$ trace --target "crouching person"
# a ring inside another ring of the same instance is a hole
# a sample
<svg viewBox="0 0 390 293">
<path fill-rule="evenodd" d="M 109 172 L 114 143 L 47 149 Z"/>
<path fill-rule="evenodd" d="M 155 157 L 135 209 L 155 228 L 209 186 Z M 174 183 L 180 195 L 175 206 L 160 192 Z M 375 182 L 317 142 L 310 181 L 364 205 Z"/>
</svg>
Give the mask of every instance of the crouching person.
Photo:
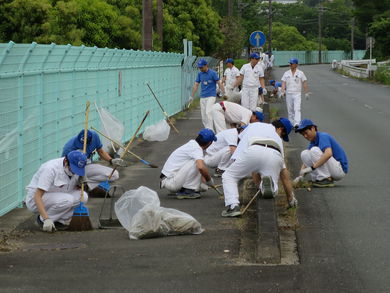
<svg viewBox="0 0 390 293">
<path fill-rule="evenodd" d="M 165 188 L 171 192 L 177 192 L 176 197 L 179 199 L 191 199 L 200 198 L 200 186 L 203 177 L 207 185 L 212 186 L 214 185 L 214 181 L 210 176 L 206 165 L 204 162 L 204 151 L 210 146 L 212 142 L 218 140 L 212 130 L 205 128 L 200 131 L 196 139 L 191 140 L 182 146 L 176 149 L 168 158 L 164 165 L 160 176 L 161 182 L 160 184 L 161 188 Z"/>
<path fill-rule="evenodd" d="M 252 136 L 248 141 L 248 147 L 241 153 L 233 164 L 226 170 L 222 176 L 222 180 L 224 192 L 226 209 L 222 213 L 222 217 L 236 217 L 241 215 L 239 204 L 238 182 L 239 180 L 252 174 L 255 180 L 255 184 L 258 185 L 264 198 L 273 198 L 278 190 L 278 180 L 280 178 L 284 187 L 289 205 L 296 206 L 297 202 L 294 195 L 290 178 L 289 173 L 284 162 L 284 155 L 282 139 L 288 142 L 288 135 L 293 127 L 287 118 L 281 118 L 269 124 L 258 123 L 258 136 Z"/>
<path fill-rule="evenodd" d="M 296 131 L 297 132 L 310 142 L 308 148 L 301 153 L 301 157 L 303 164 L 300 171 L 301 178 L 307 174 L 310 174 L 314 187 L 334 187 L 334 181 L 340 180 L 348 173 L 348 162 L 347 157 L 343 149 L 337 141 L 330 135 L 326 133 L 317 131 L 317 126 L 309 119 L 303 119 Z"/>
<path fill-rule="evenodd" d="M 25 202 L 28 209 L 34 213 L 38 213 L 37 220 L 38 225 L 46 232 L 52 232 L 56 230 L 66 230 L 73 214 L 73 209 L 79 205 L 81 196 L 80 190 L 78 186 L 79 176 L 84 176 L 87 159 L 86 155 L 78 150 L 69 152 L 65 157 L 51 160 L 43 164 L 34 175 L 30 183 L 26 188 L 27 194 Z M 84 192 L 83 198 L 83 202 L 87 202 L 88 198 L 87 193 Z"/>
</svg>

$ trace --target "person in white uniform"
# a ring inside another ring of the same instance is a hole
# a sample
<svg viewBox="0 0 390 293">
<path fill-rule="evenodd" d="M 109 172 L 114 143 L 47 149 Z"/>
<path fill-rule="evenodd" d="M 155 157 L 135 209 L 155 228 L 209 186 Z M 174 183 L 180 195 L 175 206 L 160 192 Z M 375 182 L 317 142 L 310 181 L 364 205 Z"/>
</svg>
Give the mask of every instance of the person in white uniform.
<svg viewBox="0 0 390 293">
<path fill-rule="evenodd" d="M 308 98 L 309 94 L 307 79 L 304 73 L 298 69 L 298 58 L 291 58 L 289 61 L 290 70 L 285 72 L 282 77 L 282 93 L 286 95 L 286 101 L 289 121 L 293 124 L 295 129 L 297 128 L 301 120 L 301 100 L 302 84 L 305 93 L 305 97 Z"/>
<path fill-rule="evenodd" d="M 212 117 L 214 126 L 217 134 L 218 133 L 231 127 L 230 125 L 234 124 L 237 126 L 241 126 L 250 123 L 258 121 L 263 121 L 263 114 L 261 108 L 256 108 L 254 112 L 238 104 L 231 102 L 225 101 L 221 101 L 221 102 L 214 104 L 212 108 Z"/>
<path fill-rule="evenodd" d="M 76 150 L 68 153 L 66 157 L 51 160 L 41 165 L 37 172 L 33 176 L 32 180 L 26 188 L 27 195 L 25 201 L 28 210 L 38 215 L 37 220 L 38 225 L 46 232 L 52 232 L 56 230 L 65 230 L 68 226 L 72 217 L 74 208 L 80 204 L 81 195 L 81 191 L 78 186 L 79 182 L 79 176 L 84 176 L 87 159 L 86 155 L 81 152 Z M 83 193 L 83 202 L 87 202 L 88 196 L 86 192 Z"/>
<path fill-rule="evenodd" d="M 247 144 L 246 148 L 222 175 L 222 181 L 223 185 L 226 209 L 220 214 L 224 217 L 236 217 L 241 215 L 239 204 L 238 181 L 243 178 L 252 175 L 255 183 L 260 189 L 264 198 L 272 198 L 278 191 L 278 181 L 280 177 L 285 190 L 289 206 L 296 206 L 297 204 L 293 191 L 289 173 L 284 162 L 284 156 L 282 139 L 288 142 L 288 135 L 293 127 L 287 118 L 280 118 L 271 124 L 261 123 L 254 123 L 249 125 L 241 134 L 246 138 L 238 144 Z"/>
<path fill-rule="evenodd" d="M 303 178 L 306 174 L 310 174 L 313 182 L 312 185 L 315 187 L 334 187 L 334 181 L 341 180 L 348 172 L 348 160 L 345 152 L 341 146 L 332 136 L 327 133 L 318 131 L 314 122 L 309 119 L 303 119 L 300 124 L 296 132 L 300 133 L 306 139 L 310 142 L 308 148 L 301 153 L 301 158 L 303 163 L 300 172 L 300 177 Z M 293 181 L 297 181 L 297 177 L 296 179 Z"/>
<path fill-rule="evenodd" d="M 200 186 L 203 178 L 208 186 L 214 186 L 214 182 L 209 173 L 207 167 L 204 162 L 204 152 L 217 138 L 212 130 L 205 128 L 200 131 L 196 139 L 191 140 L 182 146 L 176 149 L 168 158 L 162 169 L 160 177 L 161 180 L 160 187 L 165 188 L 171 192 L 177 192 L 176 197 L 179 199 L 191 199 L 200 198 Z"/>
<path fill-rule="evenodd" d="M 258 102 L 258 89 L 260 85 L 263 89 L 263 93 L 265 96 L 267 92 L 266 92 L 264 80 L 264 71 L 262 67 L 258 64 L 260 57 L 257 52 L 250 55 L 250 62 L 243 65 L 240 71 L 240 75 L 237 80 L 234 86 L 237 87 L 242 83 L 241 100 L 241 105 L 250 110 L 255 112 Z"/>
<path fill-rule="evenodd" d="M 202 121 L 204 127 L 209 129 L 213 129 L 213 124 L 212 120 L 211 111 L 212 106 L 215 102 L 216 98 L 216 93 L 217 83 L 223 95 L 224 95 L 225 89 L 216 71 L 209 69 L 207 61 L 204 59 L 200 59 L 197 64 L 200 71 L 197 76 L 195 83 L 192 90 L 191 96 L 189 100 L 192 101 L 195 94 L 198 90 L 199 84 L 201 85 L 200 101 Z"/>
<path fill-rule="evenodd" d="M 240 71 L 238 69 L 234 64 L 234 60 L 231 58 L 227 58 L 226 62 L 225 60 L 226 67 L 222 81 L 224 83 L 226 92 L 227 100 L 231 102 L 240 103 L 241 96 L 237 87 L 234 87 L 236 80 L 240 75 Z"/>
<path fill-rule="evenodd" d="M 235 150 L 237 146 L 238 142 L 238 134 L 244 129 L 241 127 L 240 127 L 224 130 L 216 134 L 217 141 L 213 142 L 210 147 L 207 148 L 205 158 L 204 160 L 207 166 L 211 168 L 216 168 L 215 170 L 214 177 L 220 177 L 226 169 L 230 166 L 232 162 L 231 157 Z"/>
</svg>

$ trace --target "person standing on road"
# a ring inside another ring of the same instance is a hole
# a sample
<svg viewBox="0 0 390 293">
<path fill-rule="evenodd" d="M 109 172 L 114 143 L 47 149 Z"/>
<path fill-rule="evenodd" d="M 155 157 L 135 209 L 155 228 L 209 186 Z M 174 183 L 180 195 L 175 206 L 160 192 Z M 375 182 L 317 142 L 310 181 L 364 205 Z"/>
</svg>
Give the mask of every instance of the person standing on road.
<svg viewBox="0 0 390 293">
<path fill-rule="evenodd" d="M 225 62 L 227 68 L 225 70 L 222 82 L 223 82 L 225 86 L 226 94 L 228 101 L 239 103 L 240 98 L 240 94 L 238 90 L 238 88 L 234 88 L 234 85 L 238 76 L 240 76 L 240 72 L 237 67 L 234 66 L 234 61 L 232 58 L 228 58 Z"/>
<path fill-rule="evenodd" d="M 217 83 L 223 94 L 225 91 L 223 84 L 218 76 L 216 71 L 208 68 L 208 62 L 204 59 L 200 59 L 197 64 L 200 71 L 197 77 L 191 93 L 190 101 L 193 100 L 194 96 L 197 91 L 200 83 L 201 87 L 200 101 L 202 121 L 205 128 L 213 129 L 212 119 L 211 114 L 211 106 L 215 103 L 216 97 L 216 87 Z"/>
<path fill-rule="evenodd" d="M 297 204 L 293 191 L 289 173 L 284 162 L 284 155 L 282 139 L 288 142 L 288 135 L 293 127 L 287 118 L 281 118 L 272 122 L 272 124 L 260 123 L 255 123 L 251 124 L 239 135 L 246 138 L 239 142 L 239 146 L 243 143 L 248 145 L 245 149 L 222 175 L 222 179 L 226 209 L 220 214 L 224 217 L 236 217 L 241 215 L 239 204 L 238 181 L 252 174 L 255 183 L 260 189 L 264 198 L 273 198 L 278 190 L 278 180 L 281 179 L 285 190 L 289 206 L 296 206 Z"/>
<path fill-rule="evenodd" d="M 305 92 L 305 97 L 308 98 L 309 94 L 307 79 L 304 73 L 298 69 L 298 58 L 291 58 L 289 61 L 290 70 L 285 72 L 282 77 L 282 93 L 286 95 L 286 101 L 288 114 L 288 118 L 294 126 L 295 130 L 297 128 L 301 120 L 301 100 L 302 84 Z"/>
<path fill-rule="evenodd" d="M 231 102 L 225 101 L 221 101 L 221 102 L 214 104 L 212 108 L 212 113 L 213 123 L 217 133 L 218 133 L 229 128 L 228 125 L 235 124 L 236 127 L 246 125 L 253 122 L 262 122 L 264 117 L 262 111 L 261 113 L 261 108 L 257 108 L 253 112 L 246 108 L 238 104 Z"/>
<path fill-rule="evenodd" d="M 41 229 L 46 232 L 53 232 L 56 230 L 65 230 L 68 226 L 73 215 L 73 209 L 80 204 L 80 190 L 77 185 L 79 184 L 79 177 L 85 175 L 85 168 L 87 160 L 87 156 L 80 151 L 75 150 L 70 152 L 64 157 L 48 161 L 40 166 L 38 170 L 33 176 L 32 180 L 26 188 L 27 194 L 25 201 L 28 210 L 38 215 L 37 222 Z M 84 191 L 83 202 L 87 202 L 89 196 Z"/>
<path fill-rule="evenodd" d="M 267 91 L 266 93 L 264 78 L 264 72 L 262 67 L 258 64 L 260 57 L 258 53 L 252 53 L 250 56 L 250 62 L 243 65 L 240 71 L 240 76 L 238 77 L 234 87 L 238 87 L 242 82 L 241 101 L 241 105 L 248 109 L 252 111 L 256 111 L 257 106 L 259 97 L 258 98 L 259 89 L 258 89 L 260 85 L 263 89 L 263 94 L 266 95 Z"/>
<path fill-rule="evenodd" d="M 102 182 L 107 180 L 113 169 L 99 164 L 92 164 L 92 156 L 96 151 L 100 157 L 100 158 L 108 162 L 114 166 L 126 166 L 126 162 L 122 159 L 118 158 L 112 158 L 104 149 L 98 134 L 91 130 L 87 130 L 87 144 L 86 155 L 88 159 L 86 169 L 86 174 L 85 179 L 90 191 L 94 189 Z M 62 156 L 64 157 L 70 152 L 76 150 L 83 150 L 84 136 L 84 130 L 81 130 L 79 134 L 71 138 L 65 145 L 63 149 Z M 110 181 L 114 181 L 119 179 L 119 174 L 116 170 L 111 177 Z"/>
<path fill-rule="evenodd" d="M 334 187 L 334 181 L 340 180 L 348 173 L 348 161 L 345 152 L 341 146 L 332 136 L 327 133 L 317 131 L 317 126 L 309 119 L 303 119 L 296 131 L 297 132 L 310 142 L 308 148 L 301 153 L 301 158 L 303 163 L 300 172 L 300 178 L 303 178 L 306 174 L 310 174 L 313 182 L 313 187 Z M 298 178 L 293 181 L 299 181 L 299 176 Z"/>
<path fill-rule="evenodd" d="M 212 143 L 212 142 L 217 140 L 213 131 L 206 128 L 200 131 L 196 139 L 193 139 L 175 150 L 168 158 L 163 167 L 160 177 L 161 180 L 160 187 L 165 188 L 171 192 L 177 192 L 176 195 L 177 199 L 193 199 L 200 198 L 201 179 L 203 178 L 208 186 L 214 186 L 214 182 L 210 175 L 209 175 L 207 167 L 204 162 L 204 152 Z"/>
</svg>

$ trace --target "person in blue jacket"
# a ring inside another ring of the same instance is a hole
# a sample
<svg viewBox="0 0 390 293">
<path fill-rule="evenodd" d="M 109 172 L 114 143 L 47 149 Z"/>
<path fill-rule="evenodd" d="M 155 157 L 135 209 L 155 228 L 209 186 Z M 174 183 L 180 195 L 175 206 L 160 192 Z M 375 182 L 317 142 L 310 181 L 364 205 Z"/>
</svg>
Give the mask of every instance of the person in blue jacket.
<svg viewBox="0 0 390 293">
<path fill-rule="evenodd" d="M 86 154 L 88 161 L 85 170 L 85 178 L 84 179 L 88 186 L 90 191 L 94 189 L 102 182 L 107 181 L 109 176 L 113 169 L 99 164 L 92 164 L 92 156 L 96 151 L 100 157 L 100 158 L 110 163 L 110 165 L 117 166 L 126 166 L 125 161 L 119 158 L 112 158 L 103 148 L 103 146 L 98 134 L 91 130 L 87 130 L 87 141 Z M 83 151 L 84 135 L 84 130 L 81 130 L 79 134 L 71 138 L 65 145 L 63 149 L 62 156 L 64 157 L 72 151 L 77 150 Z M 110 180 L 110 181 L 114 181 L 119 179 L 119 174 L 116 170 Z"/>
<path fill-rule="evenodd" d="M 303 119 L 296 130 L 299 133 L 310 142 L 308 148 L 301 153 L 301 157 L 303 164 L 300 171 L 301 178 L 307 174 L 311 175 L 314 187 L 334 187 L 334 181 L 341 180 L 348 172 L 348 160 L 345 152 L 341 146 L 332 136 L 327 133 L 318 131 L 314 122 L 309 119 Z"/>
</svg>

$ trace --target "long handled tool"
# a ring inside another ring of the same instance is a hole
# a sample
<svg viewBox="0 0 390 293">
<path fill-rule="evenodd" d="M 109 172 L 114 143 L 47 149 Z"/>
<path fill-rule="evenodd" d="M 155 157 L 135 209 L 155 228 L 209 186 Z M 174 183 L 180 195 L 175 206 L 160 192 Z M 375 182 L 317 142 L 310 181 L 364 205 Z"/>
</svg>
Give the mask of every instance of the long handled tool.
<svg viewBox="0 0 390 293">
<path fill-rule="evenodd" d="M 148 166 L 152 168 L 158 168 L 158 166 L 150 163 L 142 158 L 129 150 L 127 152 L 131 155 L 138 159 L 139 161 Z M 117 145 L 123 149 L 125 149 L 125 146 L 124 146 L 119 142 L 107 136 L 98 130 L 93 127 L 90 128 L 95 131 L 97 131 L 96 132 Z"/>
<path fill-rule="evenodd" d="M 83 231 L 92 230 L 92 225 L 89 216 L 89 212 L 88 208 L 84 205 L 83 201 L 84 197 L 84 181 L 81 185 L 81 191 L 80 202 L 79 206 L 74 209 L 74 213 L 69 226 L 69 230 L 78 231 Z M 88 100 L 86 104 L 85 117 L 84 134 L 83 149 L 83 153 L 86 153 L 87 142 L 88 120 L 90 103 Z"/>
<path fill-rule="evenodd" d="M 147 111 L 143 119 L 138 127 L 136 131 L 129 142 L 124 150 L 124 151 L 120 157 L 122 160 L 126 154 L 127 153 L 129 148 L 135 139 L 137 135 L 143 124 L 150 112 L 151 111 Z M 107 191 L 108 191 L 110 187 L 108 181 L 110 180 L 114 173 L 117 167 L 118 166 L 115 166 L 112 171 L 108 178 L 108 180 L 99 184 L 99 187 Z"/>
<path fill-rule="evenodd" d="M 217 185 L 212 185 L 214 186 L 210 186 L 218 193 L 219 196 L 219 199 L 223 199 L 224 198 L 224 194 L 219 190 Z"/>
<path fill-rule="evenodd" d="M 256 193 L 251 199 L 249 202 L 242 211 L 241 214 L 242 215 L 244 215 L 247 210 L 254 200 L 259 194 L 261 192 L 260 189 L 256 192 Z"/>
<path fill-rule="evenodd" d="M 151 92 L 153 96 L 157 102 L 161 109 L 168 122 L 177 133 L 179 133 L 178 129 L 176 128 L 169 118 L 168 114 L 166 112 L 162 106 L 160 102 L 150 86 L 149 83 L 146 83 L 146 84 Z"/>
</svg>

